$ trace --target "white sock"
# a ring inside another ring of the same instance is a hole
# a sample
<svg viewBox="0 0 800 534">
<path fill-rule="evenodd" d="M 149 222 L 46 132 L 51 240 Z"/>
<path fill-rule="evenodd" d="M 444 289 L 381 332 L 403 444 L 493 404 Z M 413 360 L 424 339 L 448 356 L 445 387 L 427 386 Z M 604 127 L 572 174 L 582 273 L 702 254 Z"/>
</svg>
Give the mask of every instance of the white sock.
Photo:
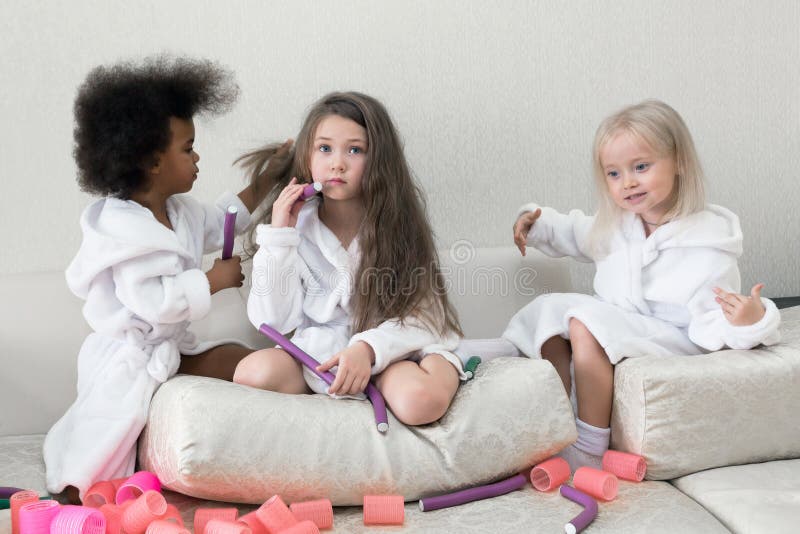
<svg viewBox="0 0 800 534">
<path fill-rule="evenodd" d="M 500 357 L 518 357 L 522 355 L 517 348 L 510 342 L 503 338 L 495 338 L 493 339 L 462 339 L 457 348 L 453 351 L 465 365 L 471 356 L 477 356 L 481 358 L 481 363 L 485 363 L 493 359 Z"/>
<path fill-rule="evenodd" d="M 567 461 L 573 474 L 578 468 L 586 466 L 601 470 L 602 464 L 602 457 L 587 453 L 577 448 L 575 444 L 571 444 L 556 455 Z"/>
<path fill-rule="evenodd" d="M 558 455 L 566 460 L 573 472 L 580 467 L 586 466 L 601 469 L 602 463 L 602 457 L 606 450 L 608 450 L 610 435 L 610 428 L 601 428 L 590 425 L 577 418 L 576 419 L 578 434 L 578 438 L 576 442 L 563 450 Z"/>
</svg>

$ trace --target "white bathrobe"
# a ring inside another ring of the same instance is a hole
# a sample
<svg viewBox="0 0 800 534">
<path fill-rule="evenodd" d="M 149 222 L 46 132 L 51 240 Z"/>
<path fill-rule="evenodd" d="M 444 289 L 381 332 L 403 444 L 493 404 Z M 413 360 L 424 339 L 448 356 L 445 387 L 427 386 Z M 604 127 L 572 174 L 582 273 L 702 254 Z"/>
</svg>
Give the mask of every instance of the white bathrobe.
<svg viewBox="0 0 800 534">
<path fill-rule="evenodd" d="M 553 257 L 571 256 L 585 262 L 596 261 L 595 296 L 576 294 L 551 294 L 538 297 L 513 317 L 503 335 L 527 356 L 541 357 L 541 345 L 554 335 L 569 339 L 569 320 L 574 317 L 585 325 L 605 350 L 611 362 L 615 364 L 625 357 L 646 356 L 691 355 L 724 348 L 748 349 L 762 343 L 767 345 L 779 342 L 780 315 L 772 300 L 761 298 L 766 311 L 761 321 L 749 326 L 732 326 L 715 300 L 714 286 L 740 294 L 740 276 L 736 260 L 742 254 L 742 235 L 737 215 L 722 207 L 709 204 L 705 210 L 660 226 L 646 238 L 641 220 L 634 213 L 626 212 L 618 230 L 612 235 L 608 256 L 595 258 L 587 238 L 595 218 L 573 209 L 567 216 L 545 207 L 528 234 L 527 244 Z M 538 206 L 529 203 L 519 211 L 534 211 Z"/>
<path fill-rule="evenodd" d="M 320 220 L 318 214 L 319 199 L 308 200 L 299 213 L 296 227 L 274 228 L 270 225 L 258 225 L 256 239 L 259 249 L 253 260 L 252 288 L 248 301 L 248 317 L 256 328 L 265 323 L 284 334 L 295 331 L 291 341 L 321 364 L 338 352 L 359 341 L 367 342 L 375 352 L 372 374 L 378 374 L 394 361 L 411 358 L 418 359 L 433 353 L 440 354 L 453 364 L 461 378 L 465 379 L 460 360 L 451 352 L 458 345 L 459 337 L 453 333 L 443 338 L 427 329 L 420 321 L 408 317 L 401 326 L 397 319 L 388 320 L 374 328 L 352 335 L 351 330 L 352 297 L 355 273 L 361 256 L 355 238 L 346 251 L 336 236 Z M 304 377 L 310 388 L 317 393 L 326 393 L 328 385 L 304 367 Z"/>
<path fill-rule="evenodd" d="M 151 398 L 158 386 L 177 372 L 181 354 L 197 354 L 217 345 L 235 340 L 200 343 L 188 329 L 191 321 L 205 316 L 210 308 L 210 289 L 206 275 L 200 268 L 203 254 L 221 248 L 223 239 L 224 214 L 229 204 L 238 207 L 236 230 L 241 233 L 249 223 L 251 215 L 236 195 L 228 193 L 219 198 L 216 206 L 205 206 L 183 194 L 167 199 L 167 213 L 174 230 L 170 230 L 156 220 L 151 211 L 135 202 L 111 198 L 100 199 L 84 209 L 81 219 L 83 239 L 79 252 L 66 271 L 67 286 L 84 301 L 83 314 L 94 332 L 85 339 L 78 357 L 77 399 L 46 436 L 43 449 L 48 491 L 60 492 L 68 485 L 78 487 L 81 497 L 94 482 L 129 476 L 134 470 L 137 439 L 145 424 Z"/>
</svg>

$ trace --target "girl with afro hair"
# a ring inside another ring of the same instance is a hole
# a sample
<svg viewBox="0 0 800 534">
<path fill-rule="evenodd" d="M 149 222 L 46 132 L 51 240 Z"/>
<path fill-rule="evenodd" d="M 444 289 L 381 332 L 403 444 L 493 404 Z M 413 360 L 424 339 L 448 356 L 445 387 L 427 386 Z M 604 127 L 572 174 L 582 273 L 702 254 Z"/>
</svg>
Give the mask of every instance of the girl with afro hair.
<svg viewBox="0 0 800 534">
<path fill-rule="evenodd" d="M 82 190 L 102 196 L 86 208 L 81 217 L 82 245 L 66 272 L 68 287 L 85 302 L 83 313 L 93 332 L 85 339 L 78 357 L 77 400 L 47 434 L 44 444 L 48 491 L 56 493 L 67 489 L 67 497 L 74 502 L 76 489 L 82 497 L 94 482 L 125 477 L 134 472 L 137 439 L 146 421 L 150 399 L 159 385 L 178 372 L 231 379 L 236 365 L 251 350 L 230 339 L 201 343 L 188 329 L 191 322 L 208 314 L 213 292 L 242 285 L 243 277 L 239 257 L 216 261 L 207 273 L 200 269 L 203 255 L 222 247 L 225 210 L 232 205 L 238 208 L 236 230 L 239 234 L 249 225 L 250 216 L 268 191 L 256 181 L 237 195 L 226 193 L 213 205 L 203 205 L 187 195 L 199 173 L 193 116 L 205 112 L 216 114 L 229 110 L 239 93 L 231 73 L 210 61 L 157 57 L 138 63 L 125 63 L 94 68 L 79 89 L 75 105 L 75 155 Z M 290 148 L 285 144 L 275 162 Z"/>
</svg>

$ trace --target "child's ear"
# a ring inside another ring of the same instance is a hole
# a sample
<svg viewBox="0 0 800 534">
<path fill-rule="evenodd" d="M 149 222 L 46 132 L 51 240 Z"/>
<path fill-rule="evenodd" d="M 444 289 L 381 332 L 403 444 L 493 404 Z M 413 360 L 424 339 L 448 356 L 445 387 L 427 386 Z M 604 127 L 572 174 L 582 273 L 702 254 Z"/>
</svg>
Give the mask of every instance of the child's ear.
<svg viewBox="0 0 800 534">
<path fill-rule="evenodd" d="M 156 175 L 160 174 L 161 164 L 161 158 L 160 154 L 156 153 L 152 157 L 148 163 L 149 167 L 147 169 L 148 174 L 152 175 Z"/>
</svg>

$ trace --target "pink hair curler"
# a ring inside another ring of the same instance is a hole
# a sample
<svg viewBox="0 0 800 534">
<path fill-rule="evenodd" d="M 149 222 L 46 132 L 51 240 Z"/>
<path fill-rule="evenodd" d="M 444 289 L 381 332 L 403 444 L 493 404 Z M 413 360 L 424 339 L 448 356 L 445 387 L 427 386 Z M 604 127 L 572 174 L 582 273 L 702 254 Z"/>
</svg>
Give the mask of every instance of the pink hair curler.
<svg viewBox="0 0 800 534">
<path fill-rule="evenodd" d="M 238 521 L 249 526 L 253 534 L 271 534 L 263 524 L 258 518 L 255 511 L 253 511 L 239 518 Z"/>
<path fill-rule="evenodd" d="M 333 513 L 331 500 L 325 499 L 318 500 L 292 503 L 290 509 L 298 521 L 311 520 L 321 530 L 332 528 L 333 522 Z"/>
<path fill-rule="evenodd" d="M 313 197 L 322 191 L 323 187 L 321 183 L 315 182 L 305 186 L 297 202 L 307 200 Z"/>
<path fill-rule="evenodd" d="M 50 534 L 105 534 L 106 530 L 106 520 L 102 513 L 97 509 L 80 506 L 66 505 L 61 507 L 60 513 L 56 515 L 51 524 Z"/>
<path fill-rule="evenodd" d="M 195 534 L 204 534 L 207 523 L 212 520 L 217 519 L 225 521 L 236 521 L 238 514 L 238 510 L 235 508 L 198 508 L 195 512 L 193 525 Z"/>
<path fill-rule="evenodd" d="M 531 470 L 530 477 L 532 486 L 537 490 L 545 492 L 553 490 L 568 480 L 571 473 L 569 465 L 562 457 L 553 457 L 537 465 Z"/>
<path fill-rule="evenodd" d="M 297 524 L 282 531 L 281 530 L 281 534 L 320 534 L 320 529 L 313 521 L 309 520 L 302 520 Z"/>
<path fill-rule="evenodd" d="M 182 524 L 178 524 L 174 522 L 161 519 L 158 519 L 151 522 L 147 527 L 145 534 L 191 534 L 188 529 L 184 528 Z"/>
<path fill-rule="evenodd" d="M 365 495 L 363 498 L 363 521 L 364 525 L 402 525 L 404 521 L 404 500 L 402 495 Z"/>
<path fill-rule="evenodd" d="M 40 500 L 26 503 L 19 508 L 18 518 L 19 530 L 20 534 L 32 534 L 49 533 L 51 524 L 53 520 L 60 510 L 60 505 L 57 501 L 49 500 Z"/>
<path fill-rule="evenodd" d="M 312 371 L 317 376 L 329 385 L 333 383 L 336 376 L 327 371 L 322 373 L 316 370 L 317 362 L 275 329 L 265 324 L 261 324 L 259 331 L 264 335 L 279 345 L 289 354 Z M 384 434 L 389 429 L 387 412 L 384 398 L 378 389 L 370 382 L 368 382 L 365 392 L 372 404 L 378 431 Z"/>
<path fill-rule="evenodd" d="M 153 490 L 148 490 L 140 496 L 128 507 L 123 511 L 121 525 L 123 531 L 127 534 L 144 534 L 149 524 L 153 521 L 158 519 L 166 513 L 167 509 L 167 504 L 163 495 Z"/>
<path fill-rule="evenodd" d="M 585 528 L 596 518 L 598 511 L 598 503 L 588 495 L 565 484 L 560 487 L 561 495 L 570 500 L 584 507 L 583 511 L 565 525 L 565 534 L 576 534 L 580 532 Z"/>
<path fill-rule="evenodd" d="M 205 534 L 252 534 L 252 530 L 248 525 L 235 521 L 231 521 L 216 519 L 212 519 L 205 524 Z"/>
<path fill-rule="evenodd" d="M 647 467 L 645 459 L 641 456 L 624 452 L 611 450 L 607 450 L 603 456 L 602 463 L 603 470 L 611 473 L 620 478 L 631 481 L 638 482 L 643 481 Z"/>
<path fill-rule="evenodd" d="M 157 519 L 165 521 L 171 521 L 177 524 L 182 527 L 184 527 L 184 522 L 182 517 L 179 511 L 175 506 L 171 504 L 167 504 L 167 508 L 164 514 Z"/>
<path fill-rule="evenodd" d="M 578 468 L 573 477 L 573 484 L 575 488 L 590 495 L 591 496 L 604 501 L 611 501 L 616 497 L 618 488 L 618 480 L 613 474 L 586 466 Z"/>
<path fill-rule="evenodd" d="M 425 512 L 458 505 L 505 494 L 523 487 L 527 481 L 524 475 L 519 474 L 514 476 L 493 484 L 475 487 L 452 493 L 439 496 L 422 499 L 419 502 L 419 507 L 421 511 Z M 365 515 L 366 513 L 366 503 L 365 505 Z"/>
<path fill-rule="evenodd" d="M 135 473 L 124 482 L 117 490 L 115 501 L 118 506 L 128 500 L 135 499 L 147 491 L 151 491 L 161 492 L 161 485 L 159 480 L 153 473 L 146 471 L 140 471 Z"/>
<path fill-rule="evenodd" d="M 281 532 L 299 522 L 296 519 L 279 495 L 274 495 L 263 504 L 256 511 L 257 517 L 269 532 Z"/>
<path fill-rule="evenodd" d="M 22 506 L 27 503 L 39 501 L 39 496 L 36 492 L 28 490 L 22 490 L 11 495 L 9 499 L 9 503 L 11 511 L 11 516 L 12 534 L 19 534 L 19 511 Z"/>
<path fill-rule="evenodd" d="M 100 506 L 99 510 L 106 519 L 106 534 L 121 534 L 121 529 L 122 517 L 124 510 L 122 507 L 112 504 L 105 504 Z M 133 502 L 132 500 L 127 502 Z"/>
<path fill-rule="evenodd" d="M 232 257 L 235 235 L 235 223 L 238 211 L 237 207 L 232 205 L 228 207 L 225 216 L 223 234 L 223 245 L 221 257 L 224 261 Z"/>
<path fill-rule="evenodd" d="M 116 501 L 116 489 L 111 481 L 101 481 L 92 485 L 86 493 L 82 501 L 84 506 L 99 508 L 104 504 L 114 504 Z"/>
</svg>

